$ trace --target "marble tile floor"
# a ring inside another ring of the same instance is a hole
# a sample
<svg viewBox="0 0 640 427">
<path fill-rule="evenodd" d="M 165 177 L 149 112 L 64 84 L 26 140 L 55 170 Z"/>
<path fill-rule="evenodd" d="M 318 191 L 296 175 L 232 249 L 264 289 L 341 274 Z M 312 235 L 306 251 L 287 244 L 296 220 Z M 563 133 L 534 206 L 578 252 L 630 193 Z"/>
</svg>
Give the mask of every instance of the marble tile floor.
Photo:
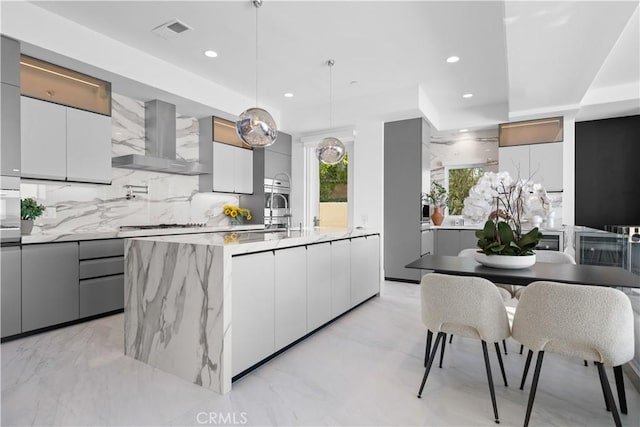
<svg viewBox="0 0 640 427">
<path fill-rule="evenodd" d="M 1 344 L 2 425 L 97 426 L 287 425 L 494 426 L 480 342 L 457 337 L 447 349 L 443 369 L 433 368 L 421 400 L 415 396 L 421 380 L 425 333 L 419 320 L 419 286 L 385 281 L 382 296 L 365 304 L 234 384 L 229 395 L 219 395 L 134 360 L 123 355 L 123 315 L 117 315 Z M 548 354 L 545 360 L 530 426 L 613 426 L 612 416 L 606 412 L 595 366 L 584 367 L 582 362 Z M 503 386 L 494 352 L 490 351 L 501 425 L 522 425 L 528 394 L 528 386 L 521 392 L 518 387 L 525 356 L 517 353 L 519 346 L 512 339 L 508 343 L 510 354 L 504 358 L 510 387 Z M 621 417 L 624 426 L 640 426 L 640 394 L 627 382 L 628 415 Z"/>
</svg>

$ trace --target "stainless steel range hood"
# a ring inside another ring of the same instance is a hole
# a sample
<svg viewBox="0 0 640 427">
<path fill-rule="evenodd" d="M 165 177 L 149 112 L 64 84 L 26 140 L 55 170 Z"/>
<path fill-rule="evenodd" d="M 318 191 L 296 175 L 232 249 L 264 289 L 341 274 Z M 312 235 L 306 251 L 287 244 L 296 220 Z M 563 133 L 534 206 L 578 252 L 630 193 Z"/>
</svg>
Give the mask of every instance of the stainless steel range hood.
<svg viewBox="0 0 640 427">
<path fill-rule="evenodd" d="M 176 106 L 159 100 L 153 100 L 145 103 L 145 155 L 135 154 L 125 155 L 112 158 L 112 167 L 143 170 L 186 175 L 198 175 L 212 173 L 206 166 L 198 162 L 176 159 Z"/>
</svg>

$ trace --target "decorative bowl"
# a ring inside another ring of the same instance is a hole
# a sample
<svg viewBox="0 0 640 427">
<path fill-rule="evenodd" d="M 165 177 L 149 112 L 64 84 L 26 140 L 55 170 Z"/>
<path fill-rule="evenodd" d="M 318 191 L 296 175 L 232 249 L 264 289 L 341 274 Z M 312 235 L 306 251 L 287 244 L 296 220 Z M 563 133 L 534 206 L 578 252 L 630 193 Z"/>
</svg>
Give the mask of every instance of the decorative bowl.
<svg viewBox="0 0 640 427">
<path fill-rule="evenodd" d="M 507 269 L 521 269 L 530 267 L 536 263 L 536 255 L 517 256 L 503 255 L 486 255 L 482 253 L 475 253 L 475 260 L 481 264 L 487 267 Z"/>
</svg>

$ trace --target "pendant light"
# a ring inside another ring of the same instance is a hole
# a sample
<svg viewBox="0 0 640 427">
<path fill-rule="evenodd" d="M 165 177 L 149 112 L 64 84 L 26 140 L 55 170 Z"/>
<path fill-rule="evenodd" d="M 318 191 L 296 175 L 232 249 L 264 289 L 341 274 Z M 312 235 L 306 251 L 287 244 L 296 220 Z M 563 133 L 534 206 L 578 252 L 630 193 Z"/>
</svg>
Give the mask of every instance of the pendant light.
<svg viewBox="0 0 640 427">
<path fill-rule="evenodd" d="M 326 137 L 321 141 L 316 149 L 316 156 L 323 164 L 334 165 L 340 162 L 343 158 L 346 152 L 345 146 L 338 138 L 332 137 Z M 335 64 L 334 60 L 331 59 L 326 62 L 329 68 L 329 80 L 330 84 L 329 99 L 329 128 L 332 128 L 332 68 Z"/>
<path fill-rule="evenodd" d="M 275 142 L 278 133 L 275 121 L 268 111 L 257 107 L 258 103 L 258 10 L 262 4 L 262 0 L 252 0 L 252 4 L 256 8 L 255 55 L 255 85 L 256 107 L 247 109 L 239 115 L 239 119 L 236 123 L 236 131 L 241 140 L 246 144 L 253 147 L 266 147 L 271 145 Z"/>
</svg>

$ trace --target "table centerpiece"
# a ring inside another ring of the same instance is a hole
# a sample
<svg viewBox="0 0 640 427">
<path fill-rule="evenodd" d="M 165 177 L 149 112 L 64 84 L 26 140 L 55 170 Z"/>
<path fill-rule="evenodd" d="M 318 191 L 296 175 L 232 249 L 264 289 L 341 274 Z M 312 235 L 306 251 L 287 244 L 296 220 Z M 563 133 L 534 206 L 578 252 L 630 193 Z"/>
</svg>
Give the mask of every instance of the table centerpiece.
<svg viewBox="0 0 640 427">
<path fill-rule="evenodd" d="M 516 269 L 529 267 L 535 263 L 535 249 L 542 237 L 537 226 L 523 234 L 523 224 L 535 217 L 547 217 L 552 206 L 547 193 L 541 184 L 522 179 L 515 180 L 506 172 L 486 172 L 470 190 L 469 195 L 464 201 L 463 216 L 473 222 L 486 221 L 482 230 L 476 231 L 479 250 L 475 258 L 479 263 L 490 267 Z"/>
</svg>

